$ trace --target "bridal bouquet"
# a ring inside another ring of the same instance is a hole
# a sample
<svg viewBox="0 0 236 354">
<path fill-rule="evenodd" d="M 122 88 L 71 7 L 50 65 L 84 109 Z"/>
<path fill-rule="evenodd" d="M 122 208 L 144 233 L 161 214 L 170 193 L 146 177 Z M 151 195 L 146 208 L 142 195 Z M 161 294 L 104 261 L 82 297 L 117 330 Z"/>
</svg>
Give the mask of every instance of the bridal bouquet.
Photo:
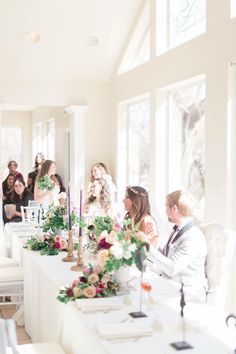
<svg viewBox="0 0 236 354">
<path fill-rule="evenodd" d="M 69 228 L 69 222 L 68 211 L 67 206 L 62 205 L 58 206 L 56 206 L 50 205 L 48 210 L 45 216 L 43 218 L 42 216 L 43 223 L 41 227 L 44 232 L 50 232 L 54 234 L 59 230 L 68 230 Z M 71 214 L 72 225 L 75 225 L 79 220 L 78 216 L 77 215 L 76 210 L 73 210 Z"/>
<path fill-rule="evenodd" d="M 47 189 L 45 190 L 49 190 L 51 191 L 54 187 L 53 181 L 51 179 L 48 175 L 44 175 L 46 176 L 39 178 L 40 177 L 36 177 L 36 185 L 37 185 L 39 189 L 43 190 Z"/>
<path fill-rule="evenodd" d="M 143 232 L 139 232 L 136 228 L 131 228 L 131 220 L 126 220 L 121 224 L 117 222 L 108 216 L 95 218 L 93 225 L 88 226 L 89 238 L 88 249 L 95 254 L 97 263 L 104 270 L 110 273 L 115 271 L 124 266 L 131 266 L 136 264 L 136 251 L 142 248 L 142 245 L 147 241 L 147 237 Z M 143 250 L 143 258 L 146 256 Z"/>
<path fill-rule="evenodd" d="M 32 236 L 31 238 L 27 240 L 25 246 L 23 247 L 34 251 L 39 251 L 43 255 L 56 255 L 61 251 L 67 251 L 68 244 L 66 240 L 65 240 L 59 236 L 54 236 L 48 235 L 44 235 L 36 236 Z"/>
<path fill-rule="evenodd" d="M 73 301 L 80 298 L 85 298 L 106 297 L 116 295 L 118 288 L 118 283 L 112 280 L 111 276 L 99 266 L 93 267 L 91 264 L 83 269 L 83 275 L 78 278 L 79 279 L 74 280 L 70 286 L 68 285 L 60 288 L 59 294 L 56 298 L 61 302 L 66 303 L 69 301 Z"/>
</svg>

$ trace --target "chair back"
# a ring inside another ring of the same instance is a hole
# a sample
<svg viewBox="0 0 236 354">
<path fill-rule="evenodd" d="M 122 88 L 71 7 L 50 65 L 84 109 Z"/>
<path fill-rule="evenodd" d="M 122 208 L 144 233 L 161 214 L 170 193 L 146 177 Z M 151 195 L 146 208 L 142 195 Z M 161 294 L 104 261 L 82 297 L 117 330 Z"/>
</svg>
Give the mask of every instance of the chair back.
<svg viewBox="0 0 236 354">
<path fill-rule="evenodd" d="M 28 202 L 28 206 L 32 207 L 33 206 L 38 206 L 38 205 L 35 200 L 29 200 Z"/>
<path fill-rule="evenodd" d="M 21 207 L 22 222 L 29 222 L 37 224 L 39 224 L 41 219 L 41 207 L 39 206 L 21 206 Z"/>
<path fill-rule="evenodd" d="M 235 249 L 236 241 L 236 232 L 231 230 L 226 229 L 220 225 L 216 223 L 211 223 L 209 224 L 203 224 L 199 225 L 206 238 L 208 252 L 206 260 L 205 269 L 207 278 L 209 283 L 210 289 L 209 293 L 207 297 L 207 303 L 224 308 L 226 308 L 226 302 L 229 291 L 230 286 L 230 282 L 233 281 L 232 276 L 232 267 Z"/>
</svg>

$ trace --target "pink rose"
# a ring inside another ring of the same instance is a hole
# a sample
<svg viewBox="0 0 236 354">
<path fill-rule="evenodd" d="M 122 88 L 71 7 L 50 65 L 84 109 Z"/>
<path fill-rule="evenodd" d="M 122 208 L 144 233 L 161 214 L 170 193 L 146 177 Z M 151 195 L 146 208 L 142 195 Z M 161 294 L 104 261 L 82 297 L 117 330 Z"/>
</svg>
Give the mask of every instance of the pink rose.
<svg viewBox="0 0 236 354">
<path fill-rule="evenodd" d="M 95 297 L 96 293 L 96 287 L 92 286 L 90 286 L 86 288 L 83 290 L 83 295 L 88 298 L 92 298 Z"/>
</svg>

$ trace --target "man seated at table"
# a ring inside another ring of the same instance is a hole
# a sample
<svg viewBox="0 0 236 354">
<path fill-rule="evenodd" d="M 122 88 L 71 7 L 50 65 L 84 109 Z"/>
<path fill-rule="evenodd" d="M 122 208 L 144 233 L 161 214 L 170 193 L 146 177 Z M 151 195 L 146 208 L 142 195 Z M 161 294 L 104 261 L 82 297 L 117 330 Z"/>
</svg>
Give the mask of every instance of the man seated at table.
<svg viewBox="0 0 236 354">
<path fill-rule="evenodd" d="M 167 195 L 166 200 L 166 213 L 169 221 L 175 224 L 168 241 L 164 248 L 157 250 L 153 247 L 151 247 L 148 257 L 148 264 L 152 270 L 160 274 L 164 277 L 180 284 L 184 283 L 184 288 L 196 298 L 203 301 L 206 299 L 207 281 L 205 274 L 205 263 L 207 252 L 207 247 L 205 237 L 193 220 L 191 196 L 186 191 L 178 190 Z"/>
</svg>

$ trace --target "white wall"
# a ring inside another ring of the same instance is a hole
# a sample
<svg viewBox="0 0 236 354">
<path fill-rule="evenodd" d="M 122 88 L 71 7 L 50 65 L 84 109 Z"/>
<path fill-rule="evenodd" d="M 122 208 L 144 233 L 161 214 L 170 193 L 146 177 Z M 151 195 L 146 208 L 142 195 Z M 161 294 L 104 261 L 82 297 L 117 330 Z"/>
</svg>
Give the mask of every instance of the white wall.
<svg viewBox="0 0 236 354">
<path fill-rule="evenodd" d="M 4 89 L 5 105 L 29 105 L 38 107 L 32 111 L 33 122 L 36 123 L 42 122 L 54 116 L 56 124 L 56 143 L 55 150 L 58 172 L 67 180 L 67 172 L 65 166 L 65 131 L 69 131 L 69 122 L 64 113 L 64 107 L 71 105 L 83 105 L 90 106 L 86 115 L 85 134 L 86 147 L 85 149 L 86 157 L 85 161 L 86 165 L 85 168 L 86 174 L 85 178 L 87 183 L 89 177 L 91 165 L 96 162 L 101 161 L 106 164 L 111 172 L 113 172 L 112 154 L 114 142 L 111 132 L 111 120 L 109 114 L 109 105 L 108 84 L 104 83 L 77 81 L 53 80 L 15 80 L 9 81 L 0 80 L 0 92 Z M 31 133 L 23 142 L 28 146 L 30 146 L 30 150 L 24 158 L 31 167 L 32 163 L 31 148 L 32 140 Z M 5 120 L 3 124 L 11 123 Z M 25 126 L 26 121 L 21 123 Z"/>
<path fill-rule="evenodd" d="M 202 74 L 206 73 L 206 190 L 206 221 L 217 221 L 232 227 L 236 228 L 236 221 L 227 217 L 229 211 L 234 205 L 227 202 L 227 194 L 231 193 L 227 188 L 226 154 L 227 150 L 227 115 L 228 93 L 228 67 L 230 62 L 236 60 L 236 48 L 235 44 L 236 30 L 236 19 L 230 19 L 230 0 L 221 1 L 207 0 L 207 29 L 206 33 L 158 57 L 154 57 L 155 50 L 151 50 L 152 56 L 149 62 L 120 76 L 116 74 L 118 65 L 110 83 L 111 113 L 113 124 L 113 133 L 116 134 L 117 104 L 121 101 L 146 93 L 151 93 L 151 97 L 155 97 L 156 91 L 168 85 Z M 155 109 L 152 109 L 151 121 L 155 122 Z M 151 27 L 155 29 L 154 16 L 151 16 Z M 117 152 L 115 147 L 112 153 L 115 161 Z M 236 198 L 235 194 L 231 200 Z"/>
<path fill-rule="evenodd" d="M 32 137 L 32 117 L 31 112 L 27 112 L 23 111 L 22 112 L 10 111 L 2 111 L 2 119 L 1 126 L 6 127 L 12 126 L 14 127 L 16 126 L 22 128 L 22 160 L 23 164 L 19 166 L 18 170 L 23 174 L 26 181 L 27 181 L 27 174 L 31 171 L 33 166 L 31 162 L 32 148 L 32 143 L 31 145 Z"/>
</svg>

